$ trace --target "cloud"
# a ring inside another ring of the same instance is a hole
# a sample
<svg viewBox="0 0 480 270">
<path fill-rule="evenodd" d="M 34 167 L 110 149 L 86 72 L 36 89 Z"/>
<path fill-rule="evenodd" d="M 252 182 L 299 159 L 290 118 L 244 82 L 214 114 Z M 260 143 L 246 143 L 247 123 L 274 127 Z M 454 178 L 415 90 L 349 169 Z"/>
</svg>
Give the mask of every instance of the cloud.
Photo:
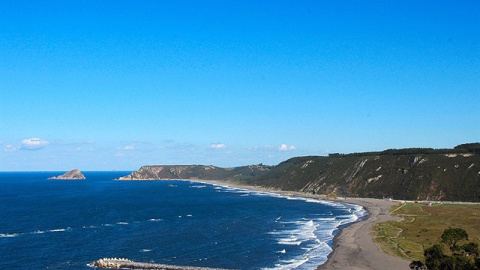
<svg viewBox="0 0 480 270">
<path fill-rule="evenodd" d="M 210 148 L 215 149 L 222 149 L 227 147 L 225 144 L 221 143 L 212 143 L 210 147 Z"/>
<path fill-rule="evenodd" d="M 49 144 L 49 142 L 45 140 L 43 140 L 39 138 L 28 138 L 30 139 L 26 139 L 22 140 L 20 149 L 23 150 L 38 150 L 43 148 Z"/>
<path fill-rule="evenodd" d="M 131 144 L 133 145 L 128 145 L 123 147 L 119 147 L 116 149 L 120 150 L 124 150 L 129 151 L 136 150 L 137 148 L 135 144 Z"/>
<path fill-rule="evenodd" d="M 10 144 L 6 144 L 8 145 L 5 145 L 4 150 L 6 152 L 13 152 L 18 150 L 18 147 L 16 147 Z"/>
<path fill-rule="evenodd" d="M 297 149 L 297 147 L 293 145 L 289 146 L 285 144 L 282 144 L 279 148 L 280 151 L 284 151 L 295 150 Z"/>
</svg>

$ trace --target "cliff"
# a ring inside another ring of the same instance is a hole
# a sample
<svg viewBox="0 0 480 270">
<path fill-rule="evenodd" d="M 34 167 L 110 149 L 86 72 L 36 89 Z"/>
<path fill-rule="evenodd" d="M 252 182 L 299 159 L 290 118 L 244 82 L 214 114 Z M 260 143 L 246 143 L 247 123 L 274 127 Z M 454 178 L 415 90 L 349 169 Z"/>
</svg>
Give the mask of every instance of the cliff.
<svg viewBox="0 0 480 270">
<path fill-rule="evenodd" d="M 120 178 L 117 180 L 177 180 L 181 179 L 194 180 L 235 180 L 239 181 L 254 177 L 268 172 L 273 166 L 260 165 L 254 165 L 231 168 L 223 168 L 214 166 L 194 165 L 169 165 L 147 166 L 143 166 L 138 170 L 126 176 Z"/>
<path fill-rule="evenodd" d="M 465 153 L 457 154 L 428 154 L 406 155 L 363 155 L 324 157 L 313 156 L 293 158 L 281 163 L 266 174 L 246 180 L 245 183 L 278 189 L 300 191 L 321 194 L 331 194 L 341 196 L 378 198 L 389 197 L 396 199 L 423 200 L 472 201 L 480 201 L 480 154 Z"/>
<path fill-rule="evenodd" d="M 380 152 L 375 152 L 344 154 L 332 154 L 328 157 L 318 156 L 296 157 L 283 162 L 275 166 L 256 165 L 230 168 L 223 168 L 212 166 L 189 165 L 175 166 L 143 166 L 137 171 L 118 180 L 153 180 L 162 179 L 221 180 L 234 181 L 245 184 L 266 187 L 275 189 L 342 196 L 379 198 L 388 197 L 396 199 L 417 200 L 480 201 L 480 143 L 458 145 L 452 149 L 411 148 L 407 149 L 391 149 Z"/>
<path fill-rule="evenodd" d="M 62 180 L 82 180 L 86 179 L 84 175 L 77 169 L 74 169 L 62 175 L 55 177 L 51 177 L 47 179 Z"/>
</svg>

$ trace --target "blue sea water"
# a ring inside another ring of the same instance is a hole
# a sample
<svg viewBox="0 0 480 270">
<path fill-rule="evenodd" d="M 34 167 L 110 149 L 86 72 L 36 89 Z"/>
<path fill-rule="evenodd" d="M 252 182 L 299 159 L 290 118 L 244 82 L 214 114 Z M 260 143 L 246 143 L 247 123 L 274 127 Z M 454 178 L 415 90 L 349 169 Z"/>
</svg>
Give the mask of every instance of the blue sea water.
<svg viewBox="0 0 480 270">
<path fill-rule="evenodd" d="M 326 260 L 331 250 L 332 240 L 338 228 L 355 221 L 366 213 L 360 206 L 298 198 L 187 181 L 112 181 L 130 172 L 84 172 L 87 180 L 77 181 L 47 180 L 48 177 L 59 175 L 61 172 L 0 172 L 0 269 L 90 269 L 86 264 L 104 257 L 128 258 L 135 261 L 182 265 L 243 269 L 314 269 Z"/>
</svg>

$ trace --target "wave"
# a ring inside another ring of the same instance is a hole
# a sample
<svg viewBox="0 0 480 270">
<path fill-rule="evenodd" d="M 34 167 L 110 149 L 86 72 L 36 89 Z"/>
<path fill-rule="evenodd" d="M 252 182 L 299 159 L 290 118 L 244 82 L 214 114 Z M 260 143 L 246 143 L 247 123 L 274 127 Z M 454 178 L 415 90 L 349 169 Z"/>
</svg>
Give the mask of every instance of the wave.
<svg viewBox="0 0 480 270">
<path fill-rule="evenodd" d="M 9 238 L 16 237 L 22 233 L 6 233 L 4 234 L 0 234 L 0 238 Z"/>
<path fill-rule="evenodd" d="M 194 185 L 189 187 L 193 188 L 204 188 L 207 186 L 203 185 Z"/>
<path fill-rule="evenodd" d="M 162 219 L 158 219 L 152 218 L 147 221 L 155 222 L 162 221 Z"/>
<path fill-rule="evenodd" d="M 69 227 L 65 228 L 56 229 L 48 230 L 48 232 L 64 232 L 68 230 L 71 230 L 71 228 Z"/>
<path fill-rule="evenodd" d="M 129 222 L 121 221 L 117 221 L 119 222 L 111 223 L 106 223 L 98 225 L 88 225 L 90 226 L 85 225 L 80 227 L 75 228 L 69 227 L 44 230 L 37 230 L 29 232 L 9 233 L 0 233 L 0 238 L 8 238 L 15 237 L 23 235 L 35 235 L 49 233 L 55 233 L 66 232 L 74 230 L 83 229 L 81 230 L 89 229 L 93 229 L 101 227 L 114 227 L 118 225 L 125 226 L 130 224 Z M 150 219 L 141 221 L 137 221 L 131 222 L 136 224 L 146 222 L 156 222 L 163 221 L 163 219 L 156 218 L 152 218 Z M 187 217 L 192 217 L 192 215 L 188 213 Z"/>
<path fill-rule="evenodd" d="M 279 221 L 285 227 L 284 229 L 270 232 L 269 234 L 275 235 L 278 245 L 286 247 L 284 250 L 288 250 L 287 246 L 298 246 L 304 253 L 285 260 L 281 260 L 272 268 L 267 268 L 272 270 L 293 269 L 316 269 L 317 266 L 325 263 L 332 250 L 331 244 L 335 234 L 338 230 L 340 226 L 353 222 L 357 220 L 366 213 L 361 206 L 343 204 L 339 208 L 344 210 L 347 214 L 327 217 L 321 216 L 317 218 L 286 221 Z"/>
<path fill-rule="evenodd" d="M 275 220 L 276 223 L 280 223 L 285 227 L 280 230 L 276 230 L 268 233 L 274 236 L 280 248 L 278 253 L 285 253 L 290 249 L 300 249 L 304 251 L 302 254 L 283 260 L 279 260 L 272 269 L 278 270 L 285 269 L 316 269 L 317 266 L 326 262 L 328 255 L 333 251 L 331 246 L 334 236 L 340 227 L 356 221 L 367 214 L 362 206 L 341 202 L 287 195 L 263 191 L 252 190 L 217 184 L 213 185 L 216 192 L 226 192 L 240 194 L 240 196 L 266 196 L 285 199 L 302 201 L 330 206 L 344 213 L 336 216 L 333 212 L 321 214 L 317 217 L 310 217 L 309 219 L 293 220 L 284 220 L 280 217 Z M 207 185 L 209 183 L 202 183 Z"/>
<path fill-rule="evenodd" d="M 308 261 L 308 258 L 303 258 L 301 259 L 282 260 L 281 259 L 280 263 L 274 265 L 277 266 L 273 269 L 280 270 L 287 270 L 294 269 L 302 265 Z"/>
</svg>

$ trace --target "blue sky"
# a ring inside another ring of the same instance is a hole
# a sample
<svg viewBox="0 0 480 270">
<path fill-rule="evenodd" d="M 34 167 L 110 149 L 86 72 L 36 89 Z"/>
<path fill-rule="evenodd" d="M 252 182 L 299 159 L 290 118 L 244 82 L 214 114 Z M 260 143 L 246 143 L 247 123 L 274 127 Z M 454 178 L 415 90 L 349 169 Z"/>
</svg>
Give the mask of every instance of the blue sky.
<svg viewBox="0 0 480 270">
<path fill-rule="evenodd" d="M 211 164 L 219 166 L 232 166 L 261 163 L 276 164 L 290 157 L 304 155 L 324 155 L 334 152 L 356 152 L 408 147 L 449 148 L 461 143 L 480 141 L 480 1 L 153 1 L 10 1 L 0 0 L 0 171 L 21 170 L 132 170 L 146 164 Z"/>
</svg>

